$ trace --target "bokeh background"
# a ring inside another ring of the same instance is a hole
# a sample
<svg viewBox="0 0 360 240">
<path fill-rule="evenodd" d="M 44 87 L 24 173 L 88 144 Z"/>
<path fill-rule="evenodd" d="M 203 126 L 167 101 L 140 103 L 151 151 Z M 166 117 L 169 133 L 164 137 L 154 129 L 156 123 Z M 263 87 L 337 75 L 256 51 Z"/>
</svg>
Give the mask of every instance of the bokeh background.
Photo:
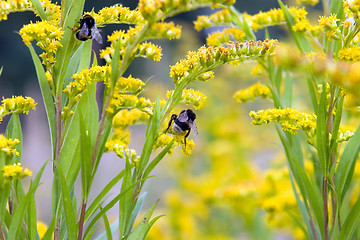
<svg viewBox="0 0 360 240">
<path fill-rule="evenodd" d="M 262 208 L 266 198 L 258 190 L 271 191 L 263 188 L 272 188 L 279 183 L 284 196 L 275 196 L 284 200 L 291 191 L 286 172 L 281 167 L 286 166 L 281 147 L 274 129 L 267 127 L 252 126 L 248 113 L 252 110 L 259 110 L 271 105 L 265 100 L 260 100 L 250 104 L 238 104 L 232 96 L 237 90 L 246 87 L 258 81 L 262 81 L 263 76 L 255 77 L 250 74 L 254 64 L 244 64 L 235 68 L 231 66 L 224 67 L 216 71 L 215 79 L 208 83 L 197 83 L 190 87 L 205 93 L 208 99 L 204 107 L 196 112 L 199 136 L 189 135 L 197 144 L 191 157 L 183 157 L 180 151 L 165 159 L 155 170 L 156 177 L 149 180 L 144 191 L 148 192 L 145 209 L 152 205 L 156 200 L 160 199 L 156 212 L 164 215 L 151 231 L 149 239 L 301 239 L 301 234 L 291 219 L 276 212 L 272 214 L 266 213 Z M 7 21 L 0 22 L 0 67 L 3 66 L 3 72 L 0 78 L 0 95 L 6 97 L 17 95 L 31 96 L 38 103 L 36 111 L 32 111 L 26 116 L 21 117 L 24 138 L 23 165 L 31 169 L 35 175 L 45 161 L 51 157 L 49 131 L 34 67 L 28 50 L 17 33 L 22 26 L 38 19 L 30 12 L 10 14 Z M 197 16 L 211 13 L 211 9 L 205 8 L 177 16 L 172 20 L 183 26 L 181 40 L 154 42 L 163 47 L 163 59 L 159 62 L 152 62 L 148 60 L 136 60 L 127 73 L 145 80 L 151 78 L 150 84 L 144 94 L 153 99 L 158 95 L 165 97 L 166 91 L 172 89 L 172 82 L 169 76 L 169 66 L 186 56 L 187 51 L 196 49 L 205 44 L 206 35 L 213 29 L 197 33 L 193 28 L 193 22 Z M 39 220 L 49 224 L 51 216 L 51 187 L 52 175 L 51 164 L 48 164 L 37 192 L 37 205 L 39 209 Z M 95 186 L 92 197 L 123 168 L 123 161 L 111 153 L 107 153 L 101 163 L 95 182 Z M 235 6 L 239 11 L 254 14 L 260 11 L 265 11 L 278 6 L 277 0 L 254 0 L 250 1 L 238 0 Z M 97 11 L 103 7 L 119 3 L 132 9 L 136 7 L 137 1 L 92 1 L 86 1 L 85 11 Z M 132 130 L 132 142 L 130 146 L 140 152 L 145 133 L 143 126 L 135 126 Z M 100 29 L 103 39 L 112 32 L 126 26 L 110 25 Z M 270 35 L 274 38 L 286 39 L 285 31 L 278 27 L 270 29 Z M 98 53 L 99 48 L 106 48 L 106 43 L 101 46 L 94 42 L 94 52 Z M 295 206 L 288 201 L 286 211 L 296 211 Z M 0 126 L 0 130 L 3 134 L 8 119 L 4 119 Z M 116 206 L 108 218 L 115 220 L 117 213 Z M 270 167 L 278 167 L 278 172 L 264 172 Z M 259 39 L 264 39 L 264 32 L 259 30 L 256 34 Z M 116 186 L 111 194 L 116 194 L 120 187 Z M 290 5 L 292 1 L 283 1 Z"/>
</svg>

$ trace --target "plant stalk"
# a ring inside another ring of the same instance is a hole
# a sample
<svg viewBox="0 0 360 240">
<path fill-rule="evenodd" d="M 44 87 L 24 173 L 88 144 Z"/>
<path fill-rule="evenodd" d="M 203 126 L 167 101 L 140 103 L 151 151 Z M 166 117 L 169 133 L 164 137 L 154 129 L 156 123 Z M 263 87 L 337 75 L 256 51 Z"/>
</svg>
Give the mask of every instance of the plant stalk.
<svg viewBox="0 0 360 240">
<path fill-rule="evenodd" d="M 86 209 L 86 207 L 87 203 L 85 199 L 82 204 L 81 213 L 79 223 L 79 229 L 78 236 L 78 240 L 81 240 L 82 238 L 83 229 L 84 225 L 84 220 Z"/>
<path fill-rule="evenodd" d="M 328 240 L 328 207 L 327 184 L 327 180 L 325 176 L 323 179 L 323 199 L 324 217 L 324 240 Z"/>
</svg>

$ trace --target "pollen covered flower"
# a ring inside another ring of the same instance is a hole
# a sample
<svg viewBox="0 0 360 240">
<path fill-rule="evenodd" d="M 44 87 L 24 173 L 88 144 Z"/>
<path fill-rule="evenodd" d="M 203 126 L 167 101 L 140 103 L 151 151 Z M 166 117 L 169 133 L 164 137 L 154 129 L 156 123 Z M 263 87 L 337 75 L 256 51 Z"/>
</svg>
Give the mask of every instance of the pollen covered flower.
<svg viewBox="0 0 360 240">
<path fill-rule="evenodd" d="M 166 134 L 161 134 L 157 139 L 155 145 L 155 149 L 160 148 L 164 148 L 169 145 L 171 141 L 175 138 L 175 142 L 170 150 L 168 154 L 171 155 L 173 154 L 173 149 L 182 145 L 182 151 L 185 156 L 190 156 L 192 152 L 192 150 L 195 146 L 193 140 L 191 140 L 187 139 L 186 143 L 186 147 L 185 148 L 184 141 L 184 137 L 186 133 L 187 132 L 180 133 L 176 133 L 170 130 L 170 132 L 175 136 L 171 136 Z"/>
<path fill-rule="evenodd" d="M 14 140 L 6 138 L 4 135 L 0 134 L 0 151 L 5 153 L 9 156 L 13 156 L 14 155 L 19 156 L 19 152 L 15 149 L 16 145 L 20 143 L 21 142 L 17 139 L 14 139 Z"/>
<path fill-rule="evenodd" d="M 130 141 L 130 131 L 126 130 L 124 130 L 121 128 L 114 128 L 114 132 L 108 140 L 105 145 L 106 151 L 114 151 L 114 148 L 122 147 L 122 148 L 126 149 Z"/>
<path fill-rule="evenodd" d="M 60 28 L 47 21 L 42 21 L 40 22 L 32 23 L 25 25 L 21 28 L 19 32 L 24 42 L 28 47 L 34 39 L 36 41 L 40 43 L 42 43 L 38 46 L 42 47 L 41 44 L 45 45 L 44 46 L 43 50 L 44 49 L 49 46 L 52 41 L 55 40 L 59 40 L 62 38 L 63 32 Z"/>
<path fill-rule="evenodd" d="M 31 176 L 32 174 L 32 172 L 27 168 L 23 168 L 21 164 L 20 163 L 16 163 L 18 164 L 6 165 L 4 166 L 2 170 L 3 171 L 3 175 L 6 180 L 9 181 L 16 179 L 20 179 L 25 177 L 27 176 Z"/>
<path fill-rule="evenodd" d="M 245 33 L 241 30 L 237 28 L 227 28 L 223 30 L 216 32 L 209 34 L 209 35 L 206 40 L 208 46 L 218 46 L 224 43 L 226 43 L 232 40 L 236 41 L 240 41 L 244 40 L 245 36 Z"/>
<path fill-rule="evenodd" d="M 271 94 L 271 92 L 269 88 L 265 85 L 260 83 L 257 83 L 253 85 L 246 89 L 241 90 L 237 91 L 234 95 L 234 98 L 239 102 L 246 102 L 251 100 L 255 100 L 256 97 L 259 96 L 263 98 L 266 98 L 270 96 Z"/>
<path fill-rule="evenodd" d="M 176 25 L 172 22 L 159 22 L 151 25 L 150 30 L 148 34 L 148 39 L 156 39 L 160 38 L 175 39 L 179 39 L 181 34 L 181 27 L 180 25 Z"/>
<path fill-rule="evenodd" d="M 304 18 L 298 22 L 292 27 L 293 31 L 297 31 L 302 32 L 309 31 L 312 35 L 313 36 L 318 36 L 320 34 L 320 30 L 321 30 L 320 26 L 316 25 L 312 25 L 310 24 L 308 19 Z"/>
<path fill-rule="evenodd" d="M 15 114 L 24 113 L 28 114 L 28 113 L 30 109 L 34 109 L 35 111 L 36 102 L 31 97 L 15 96 L 11 97 L 13 98 L 3 98 L 2 103 L 0 107 L 0 121 L 5 116 L 9 114 Z"/>
<path fill-rule="evenodd" d="M 206 101 L 207 98 L 206 95 L 198 91 L 191 89 L 184 89 L 182 93 L 181 99 L 180 102 L 187 104 L 191 104 L 195 107 L 194 108 L 198 110 L 199 109 L 203 106 Z M 168 98 L 172 95 L 174 91 L 173 90 L 167 92 L 166 97 Z"/>
<path fill-rule="evenodd" d="M 161 60 L 162 52 L 161 47 L 151 43 L 146 42 L 141 44 L 140 44 L 138 48 L 138 55 L 141 56 L 142 56 L 155 61 L 159 61 Z"/>
</svg>

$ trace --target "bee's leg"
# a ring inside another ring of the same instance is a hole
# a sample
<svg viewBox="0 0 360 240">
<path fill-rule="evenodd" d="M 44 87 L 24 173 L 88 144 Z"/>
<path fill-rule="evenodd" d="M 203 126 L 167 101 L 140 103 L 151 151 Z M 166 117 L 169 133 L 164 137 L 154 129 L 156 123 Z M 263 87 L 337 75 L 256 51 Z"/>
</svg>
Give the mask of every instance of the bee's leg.
<svg viewBox="0 0 360 240">
<path fill-rule="evenodd" d="M 168 123 L 168 127 L 165 132 L 166 133 L 170 127 L 172 123 L 177 117 L 177 115 L 176 114 L 172 114 L 171 118 Z"/>
<path fill-rule="evenodd" d="M 191 130 L 191 128 L 190 128 L 184 138 L 184 146 L 186 150 L 186 139 L 189 135 Z"/>
</svg>

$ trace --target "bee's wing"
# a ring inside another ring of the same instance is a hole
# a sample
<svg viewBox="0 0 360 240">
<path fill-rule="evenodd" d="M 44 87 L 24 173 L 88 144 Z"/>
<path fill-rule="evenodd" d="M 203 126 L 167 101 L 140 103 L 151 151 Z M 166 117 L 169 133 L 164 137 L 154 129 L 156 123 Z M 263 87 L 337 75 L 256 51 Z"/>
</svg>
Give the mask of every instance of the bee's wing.
<svg viewBox="0 0 360 240">
<path fill-rule="evenodd" d="M 89 34 L 89 30 L 86 24 L 84 23 L 79 32 L 80 35 L 84 36 L 88 36 Z"/>
<path fill-rule="evenodd" d="M 178 116 L 177 119 L 181 122 L 186 122 L 188 120 L 188 116 L 186 111 L 184 110 L 182 111 L 181 112 Z"/>
<path fill-rule="evenodd" d="M 189 123 L 189 125 L 193 131 L 194 135 L 198 135 L 198 131 L 195 121 L 190 120 Z"/>
<path fill-rule="evenodd" d="M 102 37 L 100 33 L 99 32 L 99 31 L 95 25 L 94 25 L 91 30 L 92 35 L 91 33 L 93 39 L 94 39 L 100 44 L 104 43 L 102 41 Z"/>
</svg>

